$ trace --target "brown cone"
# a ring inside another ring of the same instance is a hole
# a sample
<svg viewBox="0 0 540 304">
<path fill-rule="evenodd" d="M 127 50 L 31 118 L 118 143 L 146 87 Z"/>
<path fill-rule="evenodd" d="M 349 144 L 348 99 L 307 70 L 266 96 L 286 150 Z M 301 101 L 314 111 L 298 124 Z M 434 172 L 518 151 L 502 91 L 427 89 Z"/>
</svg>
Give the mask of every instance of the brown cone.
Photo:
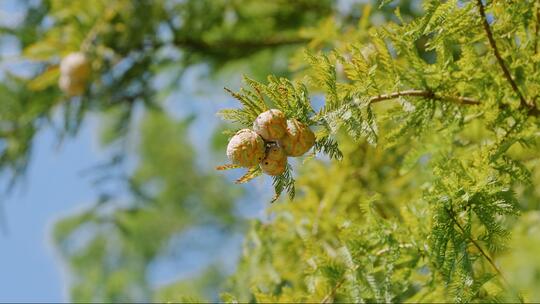
<svg viewBox="0 0 540 304">
<path fill-rule="evenodd" d="M 254 122 L 253 125 L 253 130 L 262 137 L 265 141 L 276 141 L 280 139 L 285 135 L 286 131 L 286 119 L 284 114 L 279 110 L 275 109 L 271 109 L 260 114 Z"/>
<path fill-rule="evenodd" d="M 235 134 L 228 143 L 227 150 L 227 155 L 232 163 L 244 167 L 251 167 L 256 165 L 265 157 L 265 145 L 263 139 L 253 131 L 249 129 L 242 129 Z"/>
<path fill-rule="evenodd" d="M 76 52 L 77 53 L 72 53 L 63 58 L 60 64 L 60 73 L 59 86 L 62 91 L 67 94 L 73 96 L 82 94 L 86 88 L 91 71 L 90 65 L 84 53 Z"/>
<path fill-rule="evenodd" d="M 260 165 L 263 172 L 271 176 L 275 176 L 280 175 L 286 170 L 287 162 L 287 157 L 284 150 L 280 146 L 276 145 L 271 145 L 267 150 L 266 156 Z"/>
<path fill-rule="evenodd" d="M 292 120 L 287 120 L 287 132 L 285 136 L 280 140 L 280 144 L 283 148 L 288 156 L 294 156 L 292 157 L 300 156 L 306 153 L 314 145 L 315 141 L 315 136 L 311 129 L 306 124 L 302 123 L 295 119 L 290 119 Z"/>
</svg>

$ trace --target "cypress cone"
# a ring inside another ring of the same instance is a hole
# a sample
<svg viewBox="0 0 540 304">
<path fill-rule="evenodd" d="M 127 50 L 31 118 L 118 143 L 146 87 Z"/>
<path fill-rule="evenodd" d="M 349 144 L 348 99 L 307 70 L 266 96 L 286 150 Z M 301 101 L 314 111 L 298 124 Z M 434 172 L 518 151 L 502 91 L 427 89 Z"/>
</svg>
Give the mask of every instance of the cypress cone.
<svg viewBox="0 0 540 304">
<path fill-rule="evenodd" d="M 300 156 L 307 152 L 314 145 L 315 141 L 315 136 L 309 126 L 295 119 L 290 119 L 292 120 L 287 120 L 287 132 L 285 136 L 280 140 L 280 144 L 288 156 L 294 156 L 292 157 Z"/>
<path fill-rule="evenodd" d="M 235 134 L 228 143 L 227 150 L 227 155 L 232 163 L 244 167 L 251 167 L 256 165 L 262 161 L 265 155 L 265 145 L 263 139 L 255 132 L 249 129 L 242 129 Z"/>
<path fill-rule="evenodd" d="M 270 146 L 267 150 L 266 156 L 260 165 L 263 172 L 271 176 L 276 176 L 281 174 L 286 171 L 287 161 L 287 156 L 285 152 L 282 147 L 281 147 L 276 144 Z"/>
<path fill-rule="evenodd" d="M 260 114 L 256 119 L 253 124 L 253 130 L 262 137 L 265 141 L 276 141 L 280 139 L 285 135 L 287 126 L 286 123 L 286 119 L 284 114 L 282 111 L 275 109 L 271 109 Z"/>
<path fill-rule="evenodd" d="M 85 55 L 79 51 L 75 53 L 72 53 L 63 58 L 60 64 L 60 73 L 61 75 L 58 83 L 61 90 L 65 93 L 72 96 L 79 95 L 83 93 L 85 89 L 91 72 L 90 65 Z"/>
</svg>

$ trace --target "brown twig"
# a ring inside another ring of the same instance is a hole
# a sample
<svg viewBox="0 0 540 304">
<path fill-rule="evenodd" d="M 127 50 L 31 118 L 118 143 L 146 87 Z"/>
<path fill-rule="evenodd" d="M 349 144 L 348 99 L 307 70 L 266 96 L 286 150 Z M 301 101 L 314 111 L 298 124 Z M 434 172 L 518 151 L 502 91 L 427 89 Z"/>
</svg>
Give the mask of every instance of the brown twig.
<svg viewBox="0 0 540 304">
<path fill-rule="evenodd" d="M 520 100 L 520 105 L 524 108 L 531 110 L 535 109 L 534 105 L 530 105 L 525 99 L 518 87 L 516 83 L 511 75 L 509 70 L 503 60 L 498 49 L 486 17 L 485 8 L 481 0 L 477 0 L 477 4 L 481 16 L 484 29 L 486 33 L 489 43 L 493 51 L 498 63 L 502 70 L 507 80 L 510 84 L 515 93 L 517 94 Z"/>
<path fill-rule="evenodd" d="M 421 97 L 438 100 L 442 100 L 449 101 L 462 104 L 471 105 L 476 105 L 480 104 L 480 102 L 471 98 L 458 96 L 447 96 L 439 95 L 431 91 L 411 89 L 409 90 L 380 95 L 370 98 L 369 101 L 370 104 L 375 103 L 386 100 L 393 99 L 400 97 L 407 96 L 412 96 Z"/>
<path fill-rule="evenodd" d="M 422 90 L 413 89 L 385 94 L 372 97 L 368 100 L 368 104 L 377 103 L 382 101 L 394 99 L 405 96 L 420 97 L 430 99 L 453 102 L 458 104 L 469 105 L 480 105 L 481 102 L 472 98 L 467 97 L 457 96 L 440 95 L 432 91 L 426 90 Z M 533 106 L 527 106 L 527 114 L 531 116 L 540 116 L 540 109 Z M 509 105 L 505 104 L 501 104 L 498 106 L 502 109 L 508 109 Z"/>
</svg>

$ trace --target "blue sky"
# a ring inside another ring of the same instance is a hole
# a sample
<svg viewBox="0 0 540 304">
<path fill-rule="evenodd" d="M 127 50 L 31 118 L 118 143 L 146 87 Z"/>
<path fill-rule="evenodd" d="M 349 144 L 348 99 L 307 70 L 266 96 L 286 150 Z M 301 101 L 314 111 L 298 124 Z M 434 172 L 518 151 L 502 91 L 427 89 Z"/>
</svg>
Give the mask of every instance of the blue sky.
<svg viewBox="0 0 540 304">
<path fill-rule="evenodd" d="M 65 286 L 65 274 L 50 242 L 49 232 L 53 222 L 58 217 L 92 202 L 95 195 L 89 181 L 81 176 L 81 171 L 103 159 L 103 155 L 98 154 L 93 142 L 96 119 L 90 119 L 83 128 L 78 138 L 66 141 L 59 150 L 56 146 L 56 135 L 50 130 L 44 130 L 37 136 L 31 162 L 26 179 L 20 187 L 6 199 L 2 201 L 6 231 L 0 235 L 1 248 L 0 253 L 0 302 L 38 301 L 55 302 L 67 300 Z"/>
<path fill-rule="evenodd" d="M 32 159 L 25 181 L 9 197 L 0 197 L 2 215 L 1 222 L 3 230 L 0 234 L 0 302 L 43 301 L 55 302 L 67 300 L 64 273 L 49 241 L 49 228 L 57 216 L 93 200 L 94 194 L 88 182 L 81 178 L 80 171 L 93 162 L 99 161 L 100 157 L 92 145 L 92 129 L 95 124 L 90 119 L 81 132 L 79 138 L 66 142 L 60 150 L 55 147 L 56 137 L 50 129 L 41 131 L 36 138 Z M 21 2 L 9 0 L 1 0 L 0 5 L 0 24 L 5 25 L 15 25 L 23 16 Z M 16 54 L 18 45 L 4 41 L 3 46 L 0 50 L 1 55 L 10 57 Z M 1 65 L 0 71 L 9 66 Z M 5 181 L 0 180 L 0 184 L 5 185 Z M 9 60 L 10 65 L 14 62 Z"/>
</svg>

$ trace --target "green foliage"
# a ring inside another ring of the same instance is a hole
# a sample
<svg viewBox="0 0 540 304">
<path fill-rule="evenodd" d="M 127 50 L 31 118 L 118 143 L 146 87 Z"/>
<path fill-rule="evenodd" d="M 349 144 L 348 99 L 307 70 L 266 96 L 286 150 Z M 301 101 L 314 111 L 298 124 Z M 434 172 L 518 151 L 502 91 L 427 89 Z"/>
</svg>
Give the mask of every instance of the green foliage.
<svg viewBox="0 0 540 304">
<path fill-rule="evenodd" d="M 515 226 L 512 231 L 513 238 L 509 245 L 510 249 L 500 258 L 501 267 L 511 283 L 521 292 L 528 301 L 532 302 L 536 302 L 540 300 L 540 294 L 537 287 L 540 280 L 538 276 L 540 269 L 540 261 L 538 255 L 540 248 L 539 231 L 540 215 L 537 211 L 526 213 Z"/>
</svg>

